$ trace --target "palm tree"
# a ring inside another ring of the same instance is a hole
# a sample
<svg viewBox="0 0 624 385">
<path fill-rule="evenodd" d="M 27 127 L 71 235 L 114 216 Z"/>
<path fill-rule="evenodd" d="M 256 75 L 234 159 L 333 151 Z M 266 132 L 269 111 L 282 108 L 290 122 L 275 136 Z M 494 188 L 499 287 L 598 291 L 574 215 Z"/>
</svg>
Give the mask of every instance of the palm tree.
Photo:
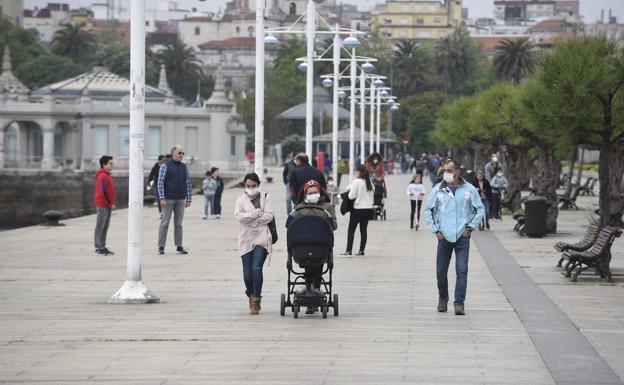
<svg viewBox="0 0 624 385">
<path fill-rule="evenodd" d="M 204 85 L 210 86 L 210 84 L 202 69 L 202 63 L 197 57 L 193 48 L 188 46 L 178 38 L 174 43 L 166 46 L 155 55 L 160 65 L 164 64 L 166 69 L 168 82 L 174 93 L 183 97 L 189 101 L 195 100 L 197 95 L 197 84 L 200 83 L 201 87 L 201 97 L 207 97 L 211 92 L 211 88 L 205 89 Z"/>
<path fill-rule="evenodd" d="M 83 29 L 82 25 L 64 24 L 62 29 L 55 32 L 52 42 L 52 49 L 55 54 L 67 57 L 79 63 L 85 63 L 90 60 L 94 52 L 96 45 L 95 37 Z"/>
<path fill-rule="evenodd" d="M 528 38 L 514 39 L 504 38 L 496 48 L 497 51 L 493 61 L 497 78 L 502 80 L 511 79 L 514 84 L 519 84 L 522 79 L 526 76 L 533 73 L 535 69 L 535 53 L 533 45 L 528 40 Z"/>
<path fill-rule="evenodd" d="M 474 44 L 470 38 L 467 31 L 463 29 L 456 29 L 453 33 L 442 38 L 436 43 L 436 59 L 438 71 L 442 77 L 446 91 L 449 92 L 455 91 L 457 86 L 460 81 L 470 75 L 476 68 L 478 60 L 478 56 Z"/>
<path fill-rule="evenodd" d="M 428 73 L 428 69 L 431 65 L 431 59 L 427 51 L 419 43 L 408 40 L 401 40 L 395 44 L 394 56 L 397 72 L 396 77 L 402 79 L 400 83 L 395 84 L 396 92 L 397 96 L 405 96 L 415 93 L 425 81 Z"/>
</svg>

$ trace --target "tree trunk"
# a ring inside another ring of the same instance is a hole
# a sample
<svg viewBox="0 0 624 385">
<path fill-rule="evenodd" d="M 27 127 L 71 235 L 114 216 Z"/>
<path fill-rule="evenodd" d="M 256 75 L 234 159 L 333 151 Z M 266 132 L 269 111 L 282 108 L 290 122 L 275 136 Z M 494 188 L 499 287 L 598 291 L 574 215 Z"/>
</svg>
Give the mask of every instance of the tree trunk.
<svg viewBox="0 0 624 385">
<path fill-rule="evenodd" d="M 608 226 L 609 224 L 609 212 L 611 207 L 610 174 L 610 167 L 612 146 L 609 139 L 603 139 L 600 149 L 599 164 L 599 184 L 600 182 L 599 199 L 600 223 L 601 227 Z"/>
<path fill-rule="evenodd" d="M 577 183 L 580 187 L 581 184 L 581 181 L 584 163 L 584 157 L 585 149 L 583 148 L 581 148 L 580 159 L 579 164 L 579 168 L 577 172 Z"/>
<path fill-rule="evenodd" d="M 508 206 L 511 211 L 514 212 L 518 211 L 521 207 L 520 202 L 522 186 L 528 178 L 528 165 L 529 159 L 528 150 L 529 150 L 528 146 L 507 146 L 507 177 L 509 184 L 505 200 L 510 202 Z"/>
<path fill-rule="evenodd" d="M 569 159 L 569 167 L 568 171 L 566 188 L 565 193 L 564 195 L 569 196 L 571 195 L 572 188 L 572 184 L 576 154 L 576 148 L 575 148 L 571 150 L 571 151 Z M 580 187 L 581 183 L 580 180 L 579 178 L 578 184 Z M 558 180 L 556 182 L 558 185 Z"/>
<path fill-rule="evenodd" d="M 609 182 L 610 186 L 610 209 L 608 213 L 607 223 L 612 226 L 624 227 L 624 223 L 622 217 L 624 214 L 624 140 L 621 140 L 613 145 L 610 166 Z"/>
<path fill-rule="evenodd" d="M 561 163 L 556 157 L 554 145 L 546 143 L 540 143 L 539 147 L 538 170 L 536 183 L 537 195 L 545 197 L 547 205 L 546 220 L 546 227 L 547 233 L 556 233 L 557 228 L 558 206 L 558 199 L 556 191 L 561 170 Z"/>
</svg>

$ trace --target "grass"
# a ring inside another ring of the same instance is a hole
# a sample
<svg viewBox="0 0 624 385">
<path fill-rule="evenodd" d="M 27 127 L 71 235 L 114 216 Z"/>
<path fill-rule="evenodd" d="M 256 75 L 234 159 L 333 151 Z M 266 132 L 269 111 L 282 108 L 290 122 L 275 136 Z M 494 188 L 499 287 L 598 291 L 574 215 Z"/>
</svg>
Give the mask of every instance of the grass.
<svg viewBox="0 0 624 385">
<path fill-rule="evenodd" d="M 599 167 L 598 163 L 584 163 L 582 169 L 583 167 L 583 171 L 593 171 L 597 172 L 599 171 Z M 561 161 L 563 172 L 566 172 L 569 167 L 569 161 Z M 579 163 L 577 161 L 574 168 L 577 172 L 578 170 Z"/>
</svg>

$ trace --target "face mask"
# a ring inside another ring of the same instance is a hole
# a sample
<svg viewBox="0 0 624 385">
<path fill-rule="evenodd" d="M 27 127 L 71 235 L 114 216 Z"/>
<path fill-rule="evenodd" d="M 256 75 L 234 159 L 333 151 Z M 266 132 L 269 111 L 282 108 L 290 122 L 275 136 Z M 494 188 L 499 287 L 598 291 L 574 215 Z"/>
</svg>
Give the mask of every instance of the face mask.
<svg viewBox="0 0 624 385">
<path fill-rule="evenodd" d="M 503 175 L 503 173 L 502 172 L 498 172 L 497 175 L 497 176 L 502 177 Z"/>
<path fill-rule="evenodd" d="M 319 201 L 320 197 L 320 194 L 318 193 L 314 193 L 316 194 L 310 194 L 306 196 L 306 202 L 310 203 L 315 204 Z"/>
<path fill-rule="evenodd" d="M 443 180 L 447 183 L 452 183 L 455 178 L 453 173 L 451 173 L 445 172 L 443 176 Z"/>
<path fill-rule="evenodd" d="M 258 190 L 259 191 L 258 187 L 253 187 L 255 188 L 245 188 L 245 191 L 248 196 L 252 197 L 258 194 Z"/>
<path fill-rule="evenodd" d="M 498 158 L 496 157 L 492 157 L 492 161 L 495 162 L 499 161 L 498 160 Z"/>
</svg>

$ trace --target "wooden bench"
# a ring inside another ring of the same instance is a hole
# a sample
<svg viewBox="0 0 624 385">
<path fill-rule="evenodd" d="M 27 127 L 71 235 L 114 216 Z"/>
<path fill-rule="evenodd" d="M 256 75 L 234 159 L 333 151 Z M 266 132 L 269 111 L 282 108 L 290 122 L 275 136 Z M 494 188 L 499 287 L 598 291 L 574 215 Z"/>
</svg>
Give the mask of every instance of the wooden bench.
<svg viewBox="0 0 624 385">
<path fill-rule="evenodd" d="M 557 242 L 553 246 L 556 250 L 562 253 L 569 250 L 576 251 L 584 251 L 590 248 L 595 242 L 599 232 L 599 226 L 596 224 L 591 224 L 588 228 L 586 233 L 582 240 L 576 243 Z M 562 263 L 565 257 L 561 257 L 558 262 L 556 266 L 558 267 L 562 267 Z"/>
<path fill-rule="evenodd" d="M 524 228 L 525 226 L 525 216 L 522 214 L 518 213 L 513 215 L 513 220 L 514 218 L 517 222 L 514 227 L 514 231 L 515 231 L 521 236 L 525 236 Z"/>
<path fill-rule="evenodd" d="M 579 194 L 582 195 L 589 195 L 590 187 L 591 186 L 593 187 L 594 178 L 592 177 L 588 177 L 584 184 L 579 187 Z"/>
<path fill-rule="evenodd" d="M 612 282 L 612 275 L 609 266 L 611 258 L 611 254 L 610 249 L 615 239 L 621 235 L 622 231 L 617 228 L 608 226 L 600 230 L 595 242 L 588 250 L 580 251 L 569 250 L 563 253 L 564 259 L 568 260 L 566 271 L 566 277 L 571 278 L 571 281 L 576 282 L 579 275 L 585 270 L 589 268 L 595 268 L 599 273 L 602 278 L 607 278 L 607 282 Z"/>
<path fill-rule="evenodd" d="M 571 196 L 563 195 L 558 195 L 559 200 L 561 204 L 561 210 L 565 210 L 568 209 L 573 208 L 578 211 L 578 208 L 575 202 L 579 195 L 581 190 L 581 187 L 577 187 L 574 191 Z"/>
</svg>

